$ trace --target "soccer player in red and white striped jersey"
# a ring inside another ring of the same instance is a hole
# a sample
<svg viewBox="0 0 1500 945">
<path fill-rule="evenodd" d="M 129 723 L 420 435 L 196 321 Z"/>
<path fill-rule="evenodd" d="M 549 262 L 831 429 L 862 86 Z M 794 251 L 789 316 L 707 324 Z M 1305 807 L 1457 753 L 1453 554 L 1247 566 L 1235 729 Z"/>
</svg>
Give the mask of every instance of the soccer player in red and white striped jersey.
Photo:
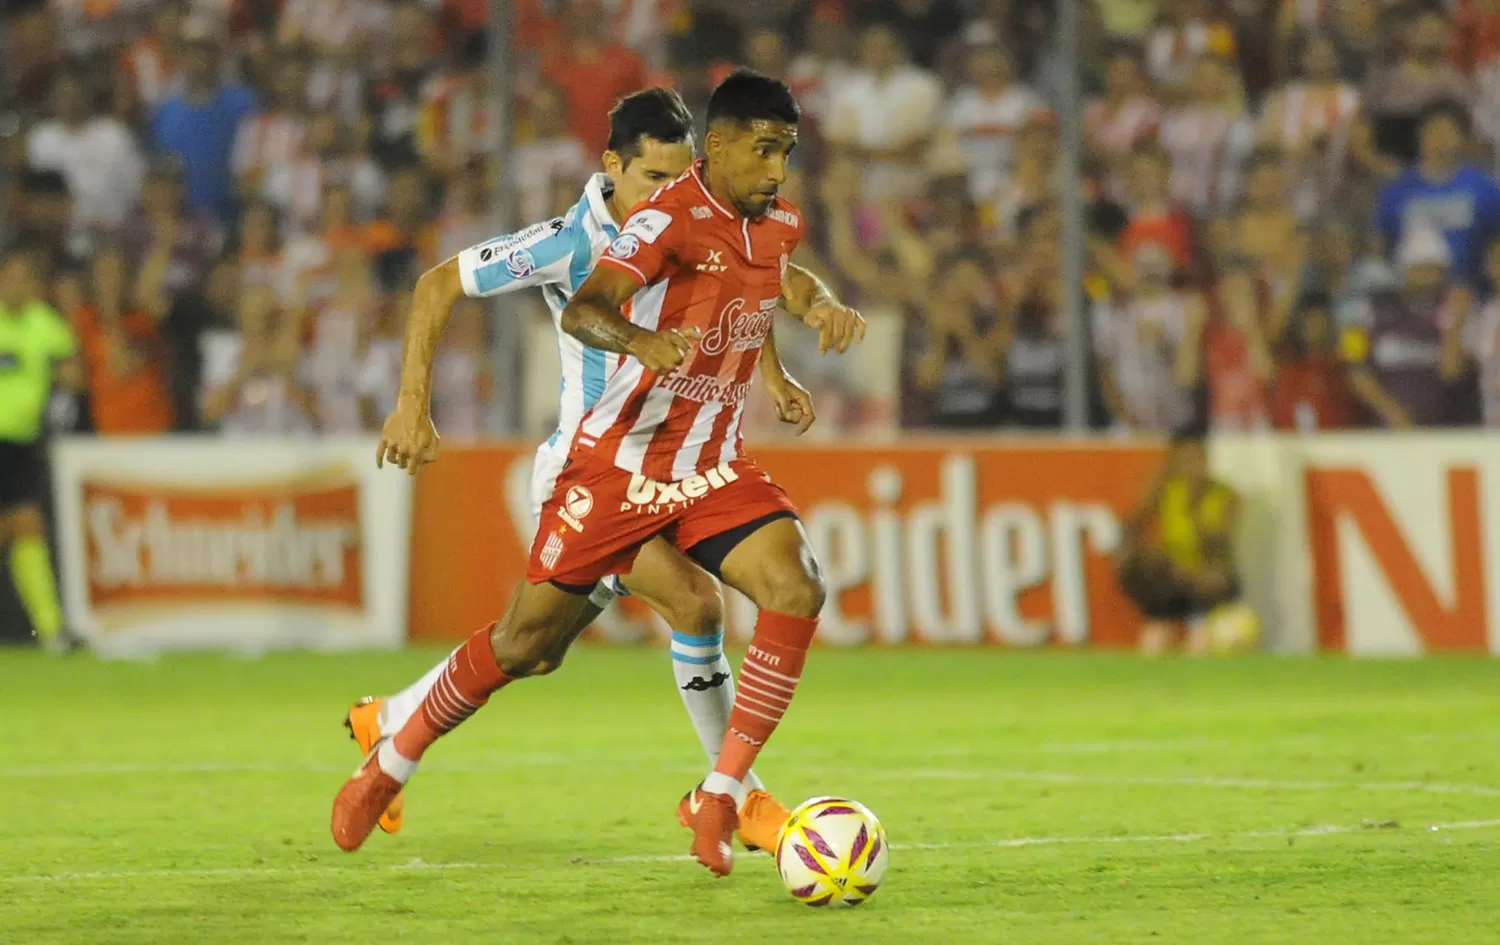
<svg viewBox="0 0 1500 945">
<path fill-rule="evenodd" d="M 732 839 L 749 767 L 782 719 L 797 686 L 825 596 L 818 566 L 790 499 L 743 454 L 739 428 L 746 397 L 779 304 L 819 332 L 822 349 L 842 351 L 864 336 L 864 320 L 811 275 L 787 263 L 803 232 L 801 212 L 777 195 L 796 141 L 800 109 L 783 82 L 739 71 L 718 86 L 708 108 L 707 158 L 635 210 L 598 266 L 563 309 L 560 327 L 589 347 L 624 356 L 575 434 L 569 457 L 542 512 L 526 576 L 504 617 L 456 650 L 414 716 L 372 755 L 335 799 L 332 830 L 341 848 L 356 849 L 412 774 L 428 746 L 484 706 L 492 694 L 517 679 L 549 672 L 560 663 L 597 581 L 629 570 L 641 546 L 660 535 L 704 569 L 752 599 L 760 611 L 724 739 L 712 771 L 679 804 L 679 817 L 694 830 L 693 855 L 719 876 L 732 870 Z M 381 454 L 403 467 L 431 460 L 437 446 L 429 417 L 421 414 L 404 423 L 398 410 L 383 435 Z"/>
</svg>

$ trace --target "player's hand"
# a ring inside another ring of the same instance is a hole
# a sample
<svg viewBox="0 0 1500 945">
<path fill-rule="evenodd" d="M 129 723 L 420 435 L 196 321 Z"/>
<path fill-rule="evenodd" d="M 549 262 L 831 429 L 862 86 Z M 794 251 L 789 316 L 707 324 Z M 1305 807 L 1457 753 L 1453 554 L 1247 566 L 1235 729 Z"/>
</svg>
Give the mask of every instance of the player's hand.
<svg viewBox="0 0 1500 945">
<path fill-rule="evenodd" d="M 833 350 L 843 354 L 850 346 L 863 340 L 866 328 L 866 320 L 857 310 L 838 302 L 823 302 L 812 306 L 803 319 L 804 324 L 819 332 L 819 345 L 821 355 Z"/>
<path fill-rule="evenodd" d="M 641 361 L 646 368 L 656 374 L 665 376 L 674 372 L 692 352 L 694 345 L 702 336 L 701 329 L 689 328 L 643 333 L 628 345 L 627 353 Z"/>
<path fill-rule="evenodd" d="M 796 425 L 795 435 L 802 436 L 815 422 L 815 413 L 810 392 L 789 375 L 783 374 L 779 381 L 768 382 L 767 391 L 774 404 L 778 418 L 782 422 Z"/>
<path fill-rule="evenodd" d="M 396 409 L 384 423 L 376 460 L 378 469 L 389 462 L 414 476 L 423 464 L 434 462 L 438 457 L 439 437 L 431 418 L 430 409 L 416 400 L 400 399 Z"/>
</svg>

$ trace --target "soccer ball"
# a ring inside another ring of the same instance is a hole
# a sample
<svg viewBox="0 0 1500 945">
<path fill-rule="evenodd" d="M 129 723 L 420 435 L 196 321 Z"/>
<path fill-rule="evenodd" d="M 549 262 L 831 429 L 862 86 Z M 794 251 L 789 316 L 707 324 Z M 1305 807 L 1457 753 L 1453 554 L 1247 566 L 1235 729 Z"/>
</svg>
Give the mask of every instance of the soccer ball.
<svg viewBox="0 0 1500 945">
<path fill-rule="evenodd" d="M 1247 604 L 1237 602 L 1221 605 L 1209 614 L 1206 620 L 1210 651 L 1218 655 L 1234 655 L 1254 651 L 1259 641 L 1261 629 L 1259 617 L 1255 610 Z"/>
<path fill-rule="evenodd" d="M 875 815 L 861 803 L 841 798 L 823 797 L 806 801 L 792 812 L 778 842 L 776 857 L 781 879 L 792 896 L 810 906 L 856 906 L 868 899 L 878 887 L 889 865 L 889 846 L 883 829 Z"/>
</svg>

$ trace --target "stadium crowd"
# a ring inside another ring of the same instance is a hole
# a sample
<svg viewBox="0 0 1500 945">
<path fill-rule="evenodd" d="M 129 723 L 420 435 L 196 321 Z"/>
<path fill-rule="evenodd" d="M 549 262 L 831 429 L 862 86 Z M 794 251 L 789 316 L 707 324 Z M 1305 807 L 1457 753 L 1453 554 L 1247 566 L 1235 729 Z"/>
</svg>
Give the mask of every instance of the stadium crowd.
<svg viewBox="0 0 1500 945">
<path fill-rule="evenodd" d="M 501 166 L 482 0 L 12 0 L 1 62 L 5 262 L 0 274 L 0 316 L 38 295 L 70 322 L 83 354 L 81 427 L 107 435 L 180 430 L 299 433 L 371 430 L 391 404 L 407 293 L 420 270 L 493 232 L 498 189 L 513 188 L 522 222 L 563 212 L 597 165 L 613 100 L 647 84 L 671 84 L 700 110 L 712 83 L 739 63 L 788 80 L 806 112 L 789 195 L 810 217 L 802 261 L 892 330 L 892 403 L 865 403 L 853 367 L 787 358 L 829 409 L 827 427 L 1054 428 L 1062 424 L 1066 355 L 1058 121 L 1066 65 L 1053 51 L 1055 4 L 1039 0 L 514 0 L 513 160 Z M 1095 426 L 1164 433 L 1198 416 L 1217 429 L 1443 426 L 1500 421 L 1500 0 L 1392 4 L 1378 0 L 1081 0 L 1087 222 L 1086 309 Z M 484 303 L 465 302 L 455 314 L 438 369 L 435 416 L 445 436 L 499 433 L 509 424 L 494 407 L 527 364 L 518 335 Z"/>
</svg>

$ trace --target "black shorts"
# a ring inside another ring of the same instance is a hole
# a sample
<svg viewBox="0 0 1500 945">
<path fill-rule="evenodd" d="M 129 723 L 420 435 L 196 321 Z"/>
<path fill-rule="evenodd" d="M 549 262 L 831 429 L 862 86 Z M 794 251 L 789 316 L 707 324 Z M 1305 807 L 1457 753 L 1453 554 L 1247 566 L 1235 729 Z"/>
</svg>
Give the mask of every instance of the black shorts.
<svg viewBox="0 0 1500 945">
<path fill-rule="evenodd" d="M 20 506 L 41 504 L 46 488 L 44 446 L 41 442 L 22 443 L 0 440 L 0 513 Z"/>
</svg>

